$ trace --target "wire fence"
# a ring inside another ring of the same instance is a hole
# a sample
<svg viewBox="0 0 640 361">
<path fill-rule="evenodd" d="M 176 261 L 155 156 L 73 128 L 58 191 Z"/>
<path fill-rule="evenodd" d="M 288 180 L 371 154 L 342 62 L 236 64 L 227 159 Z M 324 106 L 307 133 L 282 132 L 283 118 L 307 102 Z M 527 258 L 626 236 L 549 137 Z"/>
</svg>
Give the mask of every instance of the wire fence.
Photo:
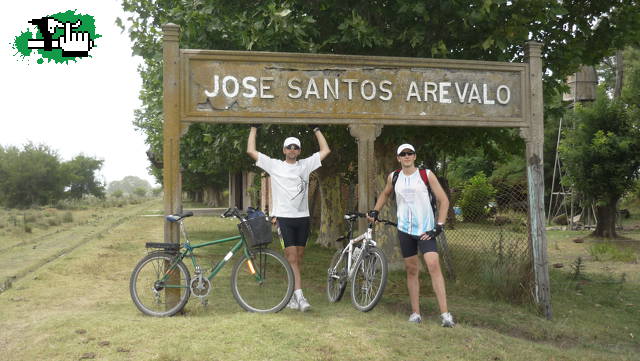
<svg viewBox="0 0 640 361">
<path fill-rule="evenodd" d="M 534 285 L 531 248 L 529 242 L 528 210 L 526 181 L 521 184 L 483 188 L 469 184 L 463 189 L 454 190 L 450 196 L 454 214 L 450 214 L 445 235 L 439 239 L 440 252 L 445 273 L 448 278 L 458 283 L 462 283 L 479 293 L 487 294 L 512 301 L 520 301 L 524 302 L 532 300 L 532 290 Z"/>
</svg>

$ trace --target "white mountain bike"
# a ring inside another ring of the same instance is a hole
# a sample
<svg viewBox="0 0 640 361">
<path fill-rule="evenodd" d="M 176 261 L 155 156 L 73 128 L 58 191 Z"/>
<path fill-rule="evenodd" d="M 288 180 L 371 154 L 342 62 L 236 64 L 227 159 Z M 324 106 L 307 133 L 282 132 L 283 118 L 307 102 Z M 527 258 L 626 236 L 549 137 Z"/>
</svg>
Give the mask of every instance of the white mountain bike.
<svg viewBox="0 0 640 361">
<path fill-rule="evenodd" d="M 354 212 L 346 214 L 344 217 L 348 224 L 348 234 L 335 240 L 344 244 L 348 240 L 347 244 L 333 255 L 328 271 L 327 286 L 327 295 L 330 302 L 338 302 L 342 297 L 347 285 L 347 281 L 351 280 L 351 296 L 354 307 L 363 312 L 367 312 L 374 308 L 381 298 L 386 284 L 388 271 L 387 259 L 383 251 L 376 247 L 376 243 L 372 238 L 374 223 L 369 223 L 366 232 L 351 239 L 354 225 L 358 217 L 365 218 L 366 214 Z M 394 222 L 378 219 L 378 222 L 390 225 L 397 226 Z"/>
</svg>

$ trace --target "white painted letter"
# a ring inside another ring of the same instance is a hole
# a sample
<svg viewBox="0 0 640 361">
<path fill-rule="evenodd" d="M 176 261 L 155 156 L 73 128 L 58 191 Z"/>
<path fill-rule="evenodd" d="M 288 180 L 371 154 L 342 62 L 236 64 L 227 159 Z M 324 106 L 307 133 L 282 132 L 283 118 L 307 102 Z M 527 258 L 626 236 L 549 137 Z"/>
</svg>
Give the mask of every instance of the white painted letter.
<svg viewBox="0 0 640 361">
<path fill-rule="evenodd" d="M 308 99 L 310 94 L 311 94 L 315 95 L 318 100 L 320 98 L 317 86 L 314 79 L 312 78 L 310 78 L 305 95 L 305 99 Z"/>
<path fill-rule="evenodd" d="M 354 83 L 358 81 L 355 79 L 342 79 L 342 82 L 348 83 L 348 99 L 351 100 L 353 96 L 352 85 Z"/>
<path fill-rule="evenodd" d="M 475 99 L 480 105 L 482 103 L 481 100 L 477 86 L 474 82 L 470 91 L 470 92 L 468 100 L 468 103 L 472 103 L 470 102 Z"/>
<path fill-rule="evenodd" d="M 330 92 L 332 95 L 333 99 L 339 99 L 339 89 L 338 80 L 336 77 L 334 80 L 334 84 L 330 84 L 330 79 L 325 78 L 324 81 L 324 100 L 328 99 L 328 93 Z"/>
<path fill-rule="evenodd" d="M 205 95 L 208 97 L 213 97 L 217 96 L 219 89 L 219 77 L 220 76 L 216 75 L 214 77 L 214 90 L 211 92 L 210 92 L 205 89 Z"/>
<path fill-rule="evenodd" d="M 421 100 L 417 86 L 417 85 L 414 80 L 410 83 L 410 85 L 406 99 L 406 101 L 410 101 L 411 97 L 415 96 L 416 97 L 418 102 L 422 101 Z"/>
<path fill-rule="evenodd" d="M 386 95 L 385 96 L 381 95 L 379 97 L 380 100 L 386 101 L 390 100 L 392 97 L 392 93 L 390 89 L 385 87 L 387 85 L 391 86 L 392 84 L 389 80 L 384 80 L 378 84 L 381 91 L 381 93 L 386 93 Z"/>
<path fill-rule="evenodd" d="M 235 97 L 239 92 L 239 84 L 238 80 L 234 77 L 229 75 L 230 76 L 225 76 L 222 81 L 222 90 L 226 97 Z M 228 92 L 228 90 L 227 86 L 229 81 L 231 81 L 233 85 L 233 90 L 232 92 Z"/>
<path fill-rule="evenodd" d="M 468 83 L 464 83 L 464 87 L 462 93 L 460 92 L 459 83 L 456 82 L 455 84 L 457 95 L 458 95 L 458 99 L 460 103 L 464 103 L 465 101 L 466 95 L 468 88 Z"/>
<path fill-rule="evenodd" d="M 291 90 L 294 90 L 298 93 L 294 95 L 295 94 L 290 93 L 288 95 L 289 97 L 295 99 L 300 98 L 302 95 L 302 89 L 298 86 L 293 84 L 295 83 L 293 82 L 300 83 L 300 79 L 296 78 L 292 78 L 288 80 L 288 85 Z"/>
<path fill-rule="evenodd" d="M 274 98 L 274 94 L 266 94 L 266 91 L 270 90 L 272 86 L 265 84 L 265 82 L 269 82 L 274 80 L 274 78 L 272 77 L 261 77 L 260 80 L 260 98 L 263 99 L 270 99 Z"/>
<path fill-rule="evenodd" d="M 375 98 L 376 92 L 376 87 L 372 81 L 368 80 L 364 80 L 361 84 L 360 88 L 361 96 L 366 100 L 371 100 Z M 367 84 L 371 86 L 372 90 L 371 94 L 366 96 L 365 91 L 365 87 Z"/>
<path fill-rule="evenodd" d="M 486 104 L 491 105 L 495 104 L 495 101 L 493 100 L 489 100 L 488 97 L 488 86 L 485 82 L 483 85 L 483 103 Z"/>
<path fill-rule="evenodd" d="M 497 89 L 496 94 L 497 99 L 500 104 L 504 105 L 509 103 L 510 99 L 510 90 L 508 86 L 504 85 L 500 85 Z M 503 100 L 500 96 L 500 91 L 503 90 L 506 92 L 506 98 Z"/>
<path fill-rule="evenodd" d="M 452 103 L 452 100 L 448 98 L 448 90 L 447 88 L 451 86 L 451 82 L 440 82 L 439 85 L 439 93 L 440 103 L 444 103 L 448 104 Z"/>
<path fill-rule="evenodd" d="M 428 96 L 430 93 L 433 97 L 433 101 L 436 102 L 438 101 L 436 93 L 438 89 L 438 87 L 437 83 L 433 82 L 424 82 L 424 102 L 428 101 Z M 430 91 L 429 87 L 434 87 Z"/>
<path fill-rule="evenodd" d="M 242 83 L 244 88 L 248 90 L 250 92 L 243 92 L 243 96 L 247 98 L 252 98 L 256 96 L 257 94 L 257 88 L 252 83 L 256 82 L 257 80 L 258 79 L 252 76 L 249 76 L 244 78 L 243 79 Z"/>
</svg>

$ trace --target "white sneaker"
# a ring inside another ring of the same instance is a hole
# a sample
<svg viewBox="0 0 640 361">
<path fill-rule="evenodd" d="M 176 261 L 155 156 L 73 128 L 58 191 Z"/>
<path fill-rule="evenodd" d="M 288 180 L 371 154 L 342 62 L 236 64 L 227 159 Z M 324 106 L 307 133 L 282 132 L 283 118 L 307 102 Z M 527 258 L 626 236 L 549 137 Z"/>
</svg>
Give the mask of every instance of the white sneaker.
<svg viewBox="0 0 640 361">
<path fill-rule="evenodd" d="M 303 312 L 305 312 L 311 308 L 311 306 L 304 296 L 300 296 L 299 298 L 298 296 L 297 302 L 299 306 L 299 310 Z"/>
<path fill-rule="evenodd" d="M 454 327 L 455 325 L 452 315 L 448 312 L 441 314 L 442 323 L 442 327 Z"/>
<path fill-rule="evenodd" d="M 290 299 L 290 300 L 286 307 L 292 309 L 299 309 L 299 304 L 295 296 L 292 296 Z"/>
<path fill-rule="evenodd" d="M 414 312 L 410 316 L 408 322 L 415 323 L 421 323 L 422 321 L 422 319 L 420 315 Z"/>
</svg>

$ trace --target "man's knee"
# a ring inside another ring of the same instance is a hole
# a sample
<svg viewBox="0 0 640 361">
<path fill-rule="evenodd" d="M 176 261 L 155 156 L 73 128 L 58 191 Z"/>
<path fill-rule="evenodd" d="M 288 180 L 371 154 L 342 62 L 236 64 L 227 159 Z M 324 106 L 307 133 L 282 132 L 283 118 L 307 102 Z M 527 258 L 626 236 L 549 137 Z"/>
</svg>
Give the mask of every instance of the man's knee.
<svg viewBox="0 0 640 361">
<path fill-rule="evenodd" d="M 414 259 L 405 259 L 405 268 L 407 273 L 407 277 L 414 278 L 412 277 L 417 277 L 419 273 L 419 265 L 416 257 L 415 261 Z"/>
<path fill-rule="evenodd" d="M 434 252 L 430 252 L 426 254 L 425 255 L 425 262 L 429 272 L 432 273 L 436 272 L 440 272 L 440 264 L 438 254 Z"/>
</svg>

